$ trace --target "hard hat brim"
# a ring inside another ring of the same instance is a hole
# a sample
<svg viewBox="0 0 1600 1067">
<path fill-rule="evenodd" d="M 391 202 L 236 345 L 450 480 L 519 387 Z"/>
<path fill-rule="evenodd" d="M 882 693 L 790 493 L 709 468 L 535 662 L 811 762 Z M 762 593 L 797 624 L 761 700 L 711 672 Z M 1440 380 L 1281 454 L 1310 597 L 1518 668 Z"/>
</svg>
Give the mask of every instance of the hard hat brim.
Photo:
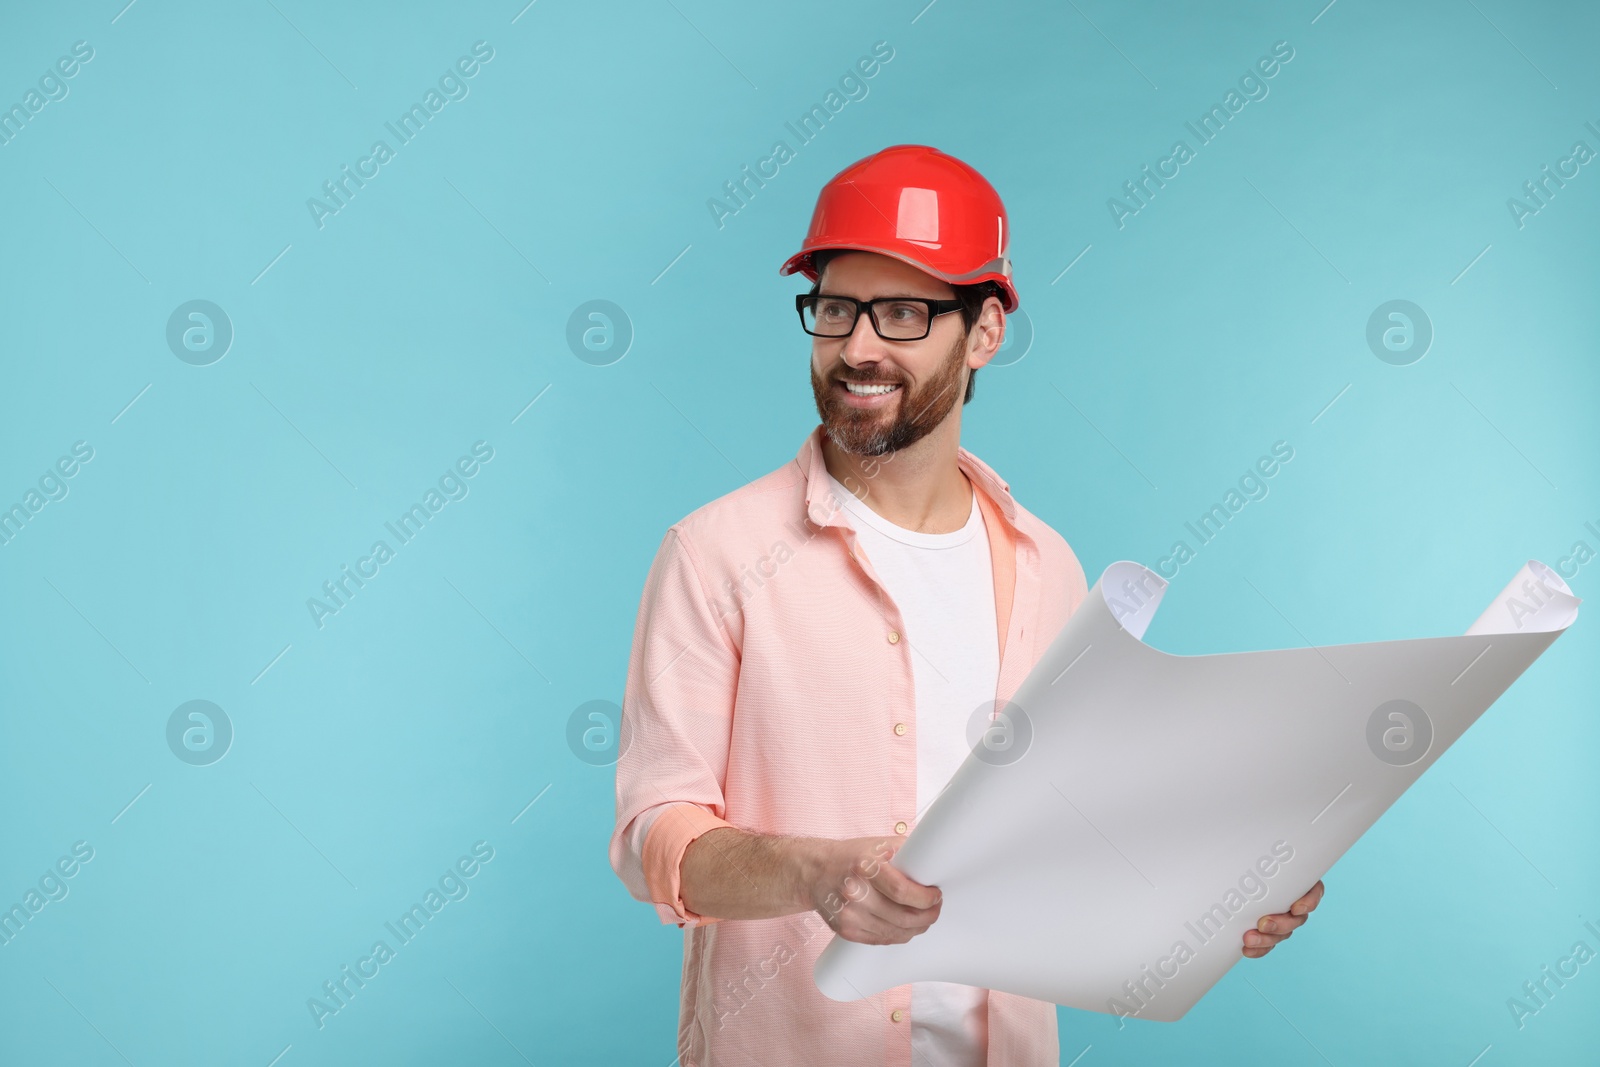
<svg viewBox="0 0 1600 1067">
<path fill-rule="evenodd" d="M 790 257 L 779 269 L 780 277 L 800 273 L 815 283 L 819 276 L 813 264 L 812 254 L 817 251 L 858 251 L 875 253 L 895 259 L 953 286 L 994 282 L 1000 289 L 1003 309 L 1008 313 L 1014 312 L 1019 305 L 1017 294 L 1009 279 L 998 268 L 998 260 L 966 275 L 955 276 L 938 270 L 902 252 L 869 244 L 840 242 L 804 249 Z"/>
</svg>

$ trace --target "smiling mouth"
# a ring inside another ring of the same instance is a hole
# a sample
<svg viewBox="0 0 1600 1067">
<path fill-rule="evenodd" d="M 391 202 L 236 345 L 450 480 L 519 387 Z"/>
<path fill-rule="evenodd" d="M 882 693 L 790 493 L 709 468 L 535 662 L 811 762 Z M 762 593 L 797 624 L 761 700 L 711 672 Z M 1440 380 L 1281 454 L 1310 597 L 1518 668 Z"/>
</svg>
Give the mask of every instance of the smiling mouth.
<svg viewBox="0 0 1600 1067">
<path fill-rule="evenodd" d="M 886 395 L 901 388 L 899 383 L 886 383 L 882 384 L 870 383 L 859 383 L 847 381 L 840 381 L 843 386 L 852 396 L 867 397 Z"/>
</svg>

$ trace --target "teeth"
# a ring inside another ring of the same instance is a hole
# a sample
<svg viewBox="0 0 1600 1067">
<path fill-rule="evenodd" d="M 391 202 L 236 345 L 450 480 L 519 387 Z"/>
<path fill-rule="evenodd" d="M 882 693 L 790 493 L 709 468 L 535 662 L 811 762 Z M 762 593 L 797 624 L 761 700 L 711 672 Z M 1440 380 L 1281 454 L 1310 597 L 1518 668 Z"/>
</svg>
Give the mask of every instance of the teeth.
<svg viewBox="0 0 1600 1067">
<path fill-rule="evenodd" d="M 880 395 L 890 392 L 899 387 L 898 385 L 859 385 L 855 383 L 845 382 L 846 388 L 854 395 L 863 396 Z"/>
</svg>

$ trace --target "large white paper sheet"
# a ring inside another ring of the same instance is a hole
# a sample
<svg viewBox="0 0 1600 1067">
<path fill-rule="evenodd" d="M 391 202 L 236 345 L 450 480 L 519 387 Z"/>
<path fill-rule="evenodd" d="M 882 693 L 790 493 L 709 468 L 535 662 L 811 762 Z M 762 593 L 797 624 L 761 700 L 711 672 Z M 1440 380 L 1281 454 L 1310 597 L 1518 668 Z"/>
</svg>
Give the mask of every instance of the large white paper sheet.
<svg viewBox="0 0 1600 1067">
<path fill-rule="evenodd" d="M 1163 1021 L 1177 1021 L 1241 958 L 1242 934 L 1264 914 L 1286 911 L 1576 618 L 1579 601 L 1555 572 L 1535 560 L 1526 564 L 1463 636 L 1197 656 L 1172 656 L 1141 640 L 1167 585 L 1156 573 L 1123 560 L 1106 571 L 894 857 L 893 866 L 943 892 L 942 916 L 928 930 L 902 945 L 870 946 L 834 937 L 817 959 L 813 979 L 827 997 L 851 1001 L 912 981 L 948 981 L 996 989 L 1076 1008 Z"/>
</svg>

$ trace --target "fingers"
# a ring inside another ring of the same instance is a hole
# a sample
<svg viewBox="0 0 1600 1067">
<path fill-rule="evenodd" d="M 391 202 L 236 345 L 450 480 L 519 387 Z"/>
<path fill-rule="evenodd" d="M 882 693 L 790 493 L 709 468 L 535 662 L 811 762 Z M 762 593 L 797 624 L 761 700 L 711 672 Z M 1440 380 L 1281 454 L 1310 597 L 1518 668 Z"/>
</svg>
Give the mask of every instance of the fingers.
<svg viewBox="0 0 1600 1067">
<path fill-rule="evenodd" d="M 1251 958 L 1259 958 L 1305 923 L 1307 917 L 1320 901 L 1326 889 L 1320 879 L 1306 894 L 1292 904 L 1288 912 L 1262 916 L 1258 921 L 1256 929 L 1245 933 L 1243 937 L 1244 955 Z"/>
<path fill-rule="evenodd" d="M 1305 915 L 1314 909 L 1323 897 L 1325 890 L 1323 883 L 1320 879 L 1311 889 L 1290 907 L 1290 914 Z"/>
<path fill-rule="evenodd" d="M 1305 918 L 1283 914 L 1262 916 L 1256 929 L 1247 931 L 1243 936 L 1243 944 L 1246 950 L 1246 955 L 1250 955 L 1249 949 L 1258 949 L 1257 955 L 1261 955 L 1291 935 L 1293 931 L 1305 922 Z"/>
<path fill-rule="evenodd" d="M 903 904 L 890 898 L 878 889 L 873 881 L 851 876 L 847 879 L 843 895 L 846 906 L 854 906 L 858 915 L 870 916 L 892 924 L 912 928 L 924 928 L 932 922 L 939 909 L 939 901 L 929 908 L 921 908 Z"/>
<path fill-rule="evenodd" d="M 927 929 L 927 923 L 909 927 L 900 925 L 872 913 L 860 903 L 852 903 L 828 920 L 828 925 L 844 939 L 867 944 L 883 945 L 905 943 Z"/>
<path fill-rule="evenodd" d="M 1273 943 L 1287 936 L 1306 922 L 1306 917 L 1285 913 L 1280 913 L 1261 917 L 1258 921 L 1256 930 L 1261 936 L 1274 938 Z"/>
<path fill-rule="evenodd" d="M 903 943 L 926 930 L 939 916 L 943 900 L 936 900 L 931 907 L 921 908 L 894 901 L 877 888 L 877 881 L 854 877 L 847 879 L 844 903 L 834 916 L 823 915 L 831 928 L 848 940 L 871 944 L 892 944 Z M 908 884 L 917 889 L 929 889 L 918 884 L 907 879 Z"/>
<path fill-rule="evenodd" d="M 940 907 L 922 910 L 910 909 L 889 901 L 874 892 L 865 899 L 846 904 L 835 921 L 829 923 L 841 936 L 849 940 L 870 944 L 896 944 L 903 943 L 925 931 L 938 917 Z"/>
<path fill-rule="evenodd" d="M 1265 915 L 1261 919 L 1263 925 L 1270 922 L 1266 929 L 1246 929 L 1243 941 L 1246 949 L 1260 949 L 1259 955 L 1266 955 L 1267 951 L 1294 932 L 1294 928 L 1305 922 L 1304 918 L 1285 917 L 1287 915 Z M 1294 927 L 1283 923 L 1286 918 L 1294 918 Z"/>
</svg>

